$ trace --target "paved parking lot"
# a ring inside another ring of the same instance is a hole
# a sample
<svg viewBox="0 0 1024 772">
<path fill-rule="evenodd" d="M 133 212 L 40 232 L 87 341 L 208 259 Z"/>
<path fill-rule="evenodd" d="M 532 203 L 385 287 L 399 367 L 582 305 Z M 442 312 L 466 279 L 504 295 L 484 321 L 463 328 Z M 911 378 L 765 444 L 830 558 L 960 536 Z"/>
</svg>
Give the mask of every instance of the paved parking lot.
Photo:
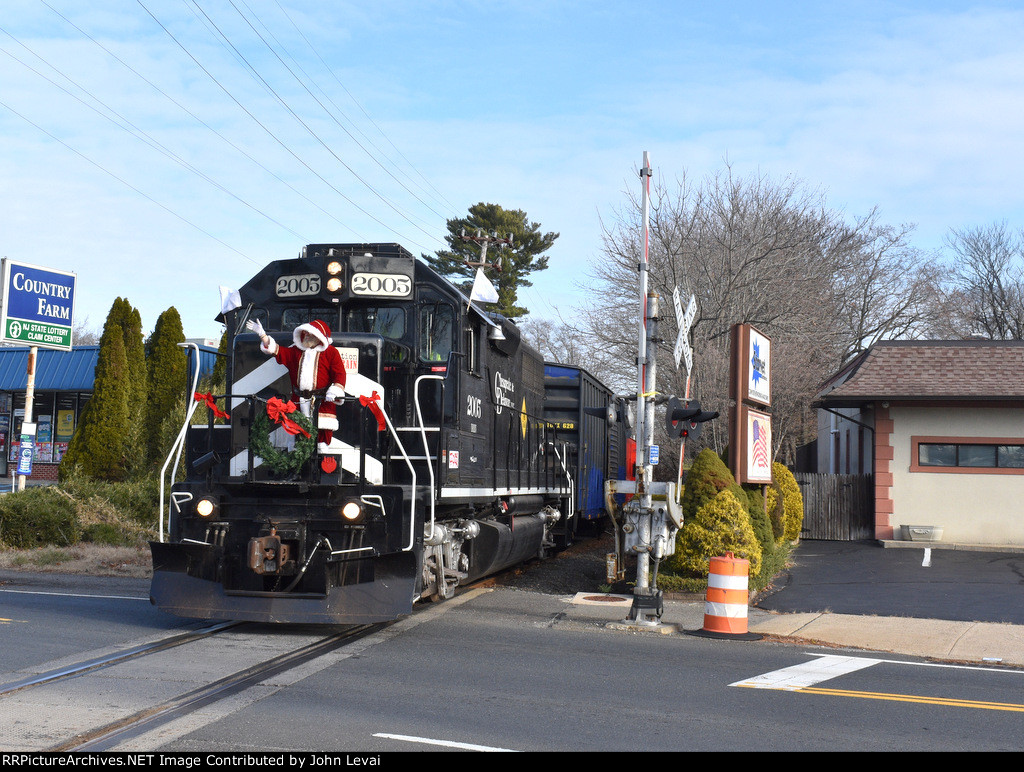
<svg viewBox="0 0 1024 772">
<path fill-rule="evenodd" d="M 776 588 L 757 600 L 755 607 L 784 613 L 829 611 L 834 613 L 1024 624 L 1024 554 L 933 548 L 884 548 L 876 542 L 803 541 L 793 552 L 793 568 L 776 583 Z"/>
</svg>

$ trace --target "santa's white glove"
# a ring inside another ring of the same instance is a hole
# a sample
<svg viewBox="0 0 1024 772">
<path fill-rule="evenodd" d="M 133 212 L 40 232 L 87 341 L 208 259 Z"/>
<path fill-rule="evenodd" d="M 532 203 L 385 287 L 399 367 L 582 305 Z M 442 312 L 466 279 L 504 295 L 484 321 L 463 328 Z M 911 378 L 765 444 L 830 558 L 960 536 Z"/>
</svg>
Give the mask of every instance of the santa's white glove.
<svg viewBox="0 0 1024 772">
<path fill-rule="evenodd" d="M 257 334 L 262 339 L 266 337 L 266 333 L 262 325 L 258 319 L 253 319 L 246 322 L 246 327 Z"/>
<path fill-rule="evenodd" d="M 337 384 L 333 384 L 326 390 L 325 399 L 330 402 L 334 402 L 344 397 L 345 391 L 343 387 Z"/>
</svg>

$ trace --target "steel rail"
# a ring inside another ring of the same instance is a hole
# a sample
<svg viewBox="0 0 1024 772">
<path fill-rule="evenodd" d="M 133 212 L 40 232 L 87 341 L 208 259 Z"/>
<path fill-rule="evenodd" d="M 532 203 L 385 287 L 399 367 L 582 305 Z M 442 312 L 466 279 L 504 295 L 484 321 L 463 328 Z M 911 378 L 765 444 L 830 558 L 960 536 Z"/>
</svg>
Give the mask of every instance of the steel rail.
<svg viewBox="0 0 1024 772">
<path fill-rule="evenodd" d="M 128 660 L 172 648 L 210 636 L 244 623 L 238 622 L 222 622 L 207 627 L 134 647 L 125 651 L 92 659 L 32 676 L 0 686 L 0 697 L 19 691 L 65 679 L 77 677 L 89 672 L 119 664 Z"/>
<path fill-rule="evenodd" d="M 67 751 L 103 751 L 113 749 L 119 742 L 142 734 L 202 707 L 243 691 L 273 675 L 289 670 L 384 628 L 392 623 L 386 622 L 353 627 L 292 651 L 257 664 L 127 717 L 79 735 L 51 749 L 50 752 Z"/>
</svg>

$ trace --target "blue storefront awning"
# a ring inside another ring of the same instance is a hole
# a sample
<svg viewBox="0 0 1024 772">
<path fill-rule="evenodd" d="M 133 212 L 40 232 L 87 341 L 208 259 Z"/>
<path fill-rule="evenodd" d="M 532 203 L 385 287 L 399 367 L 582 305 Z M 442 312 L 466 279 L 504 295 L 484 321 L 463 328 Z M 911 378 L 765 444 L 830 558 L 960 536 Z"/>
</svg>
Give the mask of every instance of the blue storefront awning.
<svg viewBox="0 0 1024 772">
<path fill-rule="evenodd" d="M 99 345 L 82 345 L 68 352 L 40 348 L 37 352 L 35 386 L 35 391 L 90 392 L 94 389 L 95 370 L 98 359 Z M 25 390 L 27 386 L 27 368 L 29 349 L 25 347 L 0 347 L 0 391 L 16 392 Z M 212 373 L 217 357 L 217 348 L 203 345 L 199 346 L 200 376 L 205 377 Z M 192 369 L 194 360 L 193 351 L 189 349 L 189 383 L 191 383 Z"/>
<path fill-rule="evenodd" d="M 35 376 L 35 390 L 40 391 L 92 391 L 99 350 L 99 345 L 79 346 L 68 352 L 40 348 L 37 353 Z M 27 370 L 29 349 L 25 347 L 0 348 L 0 391 L 24 391 L 27 386 Z"/>
</svg>

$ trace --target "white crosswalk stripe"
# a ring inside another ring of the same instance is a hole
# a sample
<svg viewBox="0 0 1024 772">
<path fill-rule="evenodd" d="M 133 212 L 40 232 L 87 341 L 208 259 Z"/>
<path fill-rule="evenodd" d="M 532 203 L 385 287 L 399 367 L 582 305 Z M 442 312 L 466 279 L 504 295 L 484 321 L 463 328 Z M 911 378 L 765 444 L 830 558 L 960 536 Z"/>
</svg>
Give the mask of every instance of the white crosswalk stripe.
<svg viewBox="0 0 1024 772">
<path fill-rule="evenodd" d="M 823 655 L 808 662 L 777 670 L 730 684 L 730 686 L 794 691 L 884 662 L 880 659 L 840 656 L 836 655 Z"/>
</svg>

